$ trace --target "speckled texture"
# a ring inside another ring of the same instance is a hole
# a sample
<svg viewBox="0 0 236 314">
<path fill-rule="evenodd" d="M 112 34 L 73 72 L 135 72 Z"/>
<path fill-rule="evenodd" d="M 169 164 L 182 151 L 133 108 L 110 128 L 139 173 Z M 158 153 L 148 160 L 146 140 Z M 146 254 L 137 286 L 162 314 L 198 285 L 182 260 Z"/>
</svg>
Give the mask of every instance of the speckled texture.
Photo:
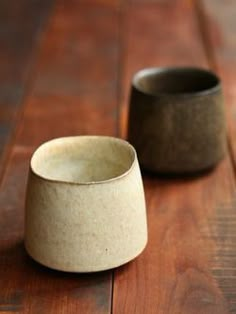
<svg viewBox="0 0 236 314">
<path fill-rule="evenodd" d="M 217 164 L 217 162 L 223 158 L 226 150 L 226 128 L 223 98 L 220 84 L 216 88 L 202 93 L 198 91 L 186 94 L 178 93 L 166 93 L 165 86 L 160 86 L 165 92 L 156 93 L 156 95 L 146 93 L 139 89 L 133 85 L 132 89 L 129 119 L 128 140 L 133 144 L 137 151 L 141 166 L 148 170 L 163 173 L 174 173 L 174 174 L 195 172 L 210 168 Z M 181 85 L 181 80 L 175 84 L 184 89 Z M 150 87 L 152 93 L 155 87 L 154 84 Z"/>
<path fill-rule="evenodd" d="M 59 270 L 77 272 L 88 272 L 104 270 L 118 266 L 131 260 L 141 253 L 147 243 L 147 232 L 145 202 L 142 181 L 136 154 L 132 147 L 125 141 L 109 137 L 83 136 L 53 140 L 41 146 L 32 158 L 28 183 L 26 203 L 25 236 L 25 245 L 28 252 L 33 258 L 44 265 Z M 102 158 L 113 162 L 116 178 L 111 178 L 112 169 L 109 170 L 107 180 L 102 175 L 102 171 L 98 172 L 97 180 L 88 182 L 91 178 L 90 170 L 87 177 L 84 172 L 81 178 L 83 183 L 79 183 L 79 176 L 70 176 L 75 172 L 75 168 L 69 170 L 69 176 L 67 170 L 68 160 L 80 163 L 79 157 L 83 155 L 90 161 L 95 161 L 96 168 L 106 167 L 105 162 L 101 165 L 98 161 Z M 54 166 L 58 166 L 58 157 L 62 157 L 66 160 L 64 170 L 53 181 L 55 171 Z M 47 178 L 45 171 L 45 161 L 50 159 L 51 166 L 47 169 Z M 51 161 L 57 157 L 56 165 Z M 43 177 L 39 176 L 41 168 L 43 172 Z"/>
</svg>

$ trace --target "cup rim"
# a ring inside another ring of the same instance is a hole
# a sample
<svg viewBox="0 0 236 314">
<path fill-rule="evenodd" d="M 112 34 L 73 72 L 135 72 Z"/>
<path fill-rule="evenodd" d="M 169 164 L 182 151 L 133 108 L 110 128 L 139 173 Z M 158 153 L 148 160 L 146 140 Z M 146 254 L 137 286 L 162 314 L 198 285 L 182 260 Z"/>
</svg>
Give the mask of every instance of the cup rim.
<svg viewBox="0 0 236 314">
<path fill-rule="evenodd" d="M 134 167 L 134 165 L 137 160 L 137 154 L 135 148 L 127 141 L 120 138 L 111 136 L 95 135 L 81 135 L 77 136 L 69 136 L 54 138 L 45 142 L 38 146 L 34 152 L 33 153 L 30 160 L 30 170 L 32 174 L 41 179 L 48 182 L 53 183 L 70 185 L 81 186 L 98 185 L 103 184 L 110 183 L 123 178 L 129 174 L 132 170 Z M 119 175 L 111 178 L 110 179 L 94 181 L 82 182 L 65 181 L 65 180 L 52 179 L 40 174 L 34 169 L 33 165 L 33 161 L 37 153 L 45 146 L 50 144 L 54 142 L 73 139 L 80 139 L 78 138 L 103 139 L 104 139 L 116 141 L 129 148 L 132 154 L 132 160 L 131 164 L 128 169 Z"/>
<path fill-rule="evenodd" d="M 220 90 L 221 88 L 221 79 L 212 71 L 205 68 L 190 66 L 168 66 L 166 67 L 150 67 L 144 68 L 140 70 L 135 73 L 132 79 L 132 86 L 137 90 L 143 94 L 153 97 L 163 96 L 174 97 L 194 97 L 205 96 L 213 93 Z M 149 93 L 144 90 L 138 86 L 138 80 L 143 77 L 152 74 L 159 74 L 164 72 L 165 73 L 191 72 L 201 72 L 202 74 L 206 74 L 212 77 L 216 82 L 216 84 L 212 87 L 197 91 L 189 92 L 182 92 L 172 93 L 162 92 L 158 92 L 158 95 L 153 93 Z"/>
</svg>

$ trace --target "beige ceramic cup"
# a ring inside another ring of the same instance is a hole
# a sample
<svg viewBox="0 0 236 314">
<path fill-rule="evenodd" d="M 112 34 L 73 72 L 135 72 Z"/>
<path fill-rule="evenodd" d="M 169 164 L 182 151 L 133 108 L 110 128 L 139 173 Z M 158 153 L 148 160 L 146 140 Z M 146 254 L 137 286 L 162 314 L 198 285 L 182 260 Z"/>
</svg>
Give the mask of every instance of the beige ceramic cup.
<svg viewBox="0 0 236 314">
<path fill-rule="evenodd" d="M 55 139 L 45 143 L 36 150 L 31 160 L 26 199 L 25 232 L 25 247 L 30 256 L 40 263 L 54 269 L 72 272 L 88 272 L 99 271 L 119 266 L 133 259 L 141 253 L 147 244 L 147 235 L 146 212 L 143 186 L 138 162 L 135 150 L 128 142 L 117 138 L 101 136 L 78 136 Z"/>
</svg>

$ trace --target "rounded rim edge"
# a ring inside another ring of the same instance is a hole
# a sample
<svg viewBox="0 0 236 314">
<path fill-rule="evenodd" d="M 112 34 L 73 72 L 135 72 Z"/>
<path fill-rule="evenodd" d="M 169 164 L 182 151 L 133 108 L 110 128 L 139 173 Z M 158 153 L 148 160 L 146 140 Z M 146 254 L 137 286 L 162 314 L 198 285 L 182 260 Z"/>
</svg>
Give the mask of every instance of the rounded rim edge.
<svg viewBox="0 0 236 314">
<path fill-rule="evenodd" d="M 100 135 L 80 135 L 78 136 L 69 136 L 54 138 L 45 142 L 38 146 L 32 154 L 30 160 L 29 170 L 33 175 L 42 180 L 52 183 L 63 184 L 79 186 L 86 186 L 93 185 L 110 183 L 117 180 L 121 179 L 129 174 L 132 170 L 134 168 L 135 162 L 138 162 L 137 154 L 135 148 L 127 141 L 123 139 L 117 137 Z M 58 140 L 66 139 L 79 138 L 97 138 L 112 139 L 120 142 L 125 145 L 131 149 L 133 155 L 133 159 L 131 164 L 129 168 L 124 172 L 120 175 L 106 180 L 97 181 L 81 182 L 75 182 L 60 180 L 50 179 L 37 173 L 33 168 L 32 163 L 34 157 L 38 150 L 45 145 Z"/>
</svg>

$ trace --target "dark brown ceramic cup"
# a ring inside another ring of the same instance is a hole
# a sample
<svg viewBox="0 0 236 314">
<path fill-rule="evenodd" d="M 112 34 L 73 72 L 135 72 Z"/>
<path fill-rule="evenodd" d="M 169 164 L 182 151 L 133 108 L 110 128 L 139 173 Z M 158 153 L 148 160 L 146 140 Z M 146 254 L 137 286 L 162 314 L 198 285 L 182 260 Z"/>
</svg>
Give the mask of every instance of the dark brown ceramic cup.
<svg viewBox="0 0 236 314">
<path fill-rule="evenodd" d="M 198 172 L 204 170 L 214 167 L 224 156 L 226 149 L 226 128 L 223 97 L 220 79 L 213 72 L 198 68 L 182 67 L 184 68 L 152 68 L 141 70 L 134 76 L 132 86 L 130 102 L 129 122 L 128 129 L 128 139 L 136 148 L 141 166 L 145 169 L 161 173 L 177 174 Z"/>
</svg>

